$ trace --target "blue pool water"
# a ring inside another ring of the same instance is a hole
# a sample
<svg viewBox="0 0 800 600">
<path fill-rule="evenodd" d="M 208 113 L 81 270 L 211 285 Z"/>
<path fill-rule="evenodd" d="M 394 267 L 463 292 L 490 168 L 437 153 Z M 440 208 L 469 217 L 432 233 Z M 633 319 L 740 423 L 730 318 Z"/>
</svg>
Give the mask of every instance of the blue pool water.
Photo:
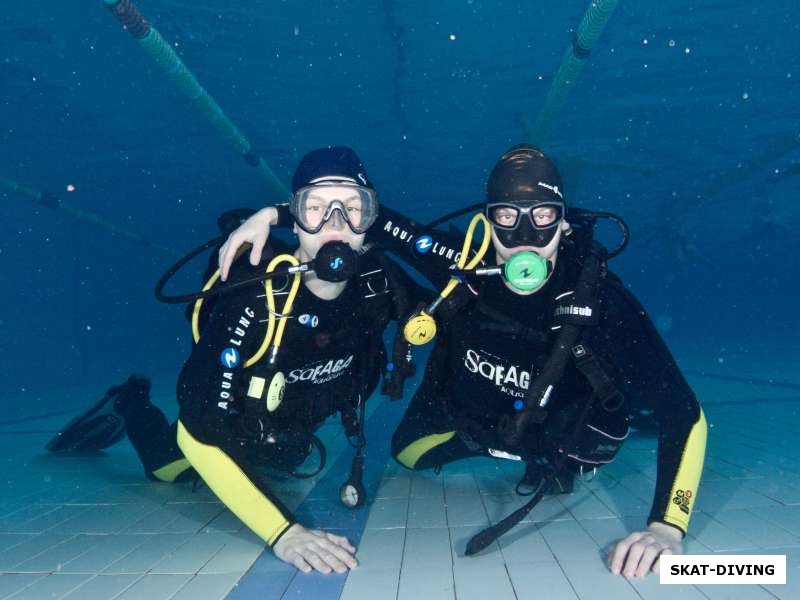
<svg viewBox="0 0 800 600">
<path fill-rule="evenodd" d="M 46 511 L 50 484 L 59 512 L 103 500 L 103 489 L 141 489 L 149 504 L 154 502 L 127 442 L 102 456 L 51 461 L 41 446 L 62 423 L 133 371 L 153 378 L 155 399 L 173 417 L 175 379 L 192 343 L 182 307 L 156 303 L 152 289 L 163 271 L 189 249 L 217 234 L 216 218 L 222 211 L 283 201 L 160 71 L 100 0 L 81 2 L 32 1 L 7 3 L 0 18 L 0 282 L 1 380 L 0 446 L 5 451 L 9 488 L 0 494 L 0 571 L 7 583 L 0 583 L 0 597 L 49 597 L 41 583 L 52 574 L 76 578 L 71 588 L 49 583 L 61 598 L 89 584 L 45 561 L 30 568 L 1 558 L 39 535 L 64 535 L 49 542 L 82 544 L 72 560 L 92 548 L 85 529 L 21 525 L 51 515 L 57 527 L 81 515 Z M 737 418 L 753 414 L 764 420 L 753 435 L 763 449 L 770 439 L 789 457 L 800 387 L 795 351 L 800 322 L 800 235 L 800 6 L 789 0 L 761 3 L 620 1 L 542 146 L 560 167 L 570 205 L 620 213 L 631 226 L 631 246 L 610 265 L 641 300 L 704 404 L 715 405 L 724 443 L 708 456 L 730 462 L 756 478 L 776 476 L 769 460 L 752 462 L 724 450 L 736 446 Z M 358 150 L 384 203 L 425 221 L 484 198 L 486 178 L 497 157 L 512 144 L 528 140 L 524 125 L 534 123 L 589 2 L 585 1 L 440 0 L 436 2 L 291 0 L 231 3 L 220 0 L 139 0 L 135 3 L 285 185 L 302 154 L 318 146 L 343 143 Z M 147 575 L 163 598 L 179 597 L 202 570 L 148 569 L 115 572 L 120 588 L 90 597 L 115 597 Z M 214 597 L 223 597 L 256 560 L 239 587 L 259 590 L 257 575 L 273 571 L 244 550 L 235 569 L 215 571 Z M 372 589 L 365 583 L 324 584 L 326 597 L 354 598 Z M 374 488 L 405 476 L 388 464 L 374 465 Z M 198 287 L 202 263 L 176 277 L 174 290 Z M 800 546 L 794 511 L 782 524 L 787 549 Z M 316 595 L 312 584 L 288 582 L 274 594 Z M 194 497 L 164 491 L 178 506 Z M 796 506 L 797 498 L 780 493 L 779 506 Z M 372 509 L 356 527 L 369 532 Z M 57 209 L 41 203 L 42 194 L 59 202 Z M 771 439 L 768 435 L 776 413 L 782 415 Z M 375 413 L 398 419 L 395 407 Z M 314 502 L 311 487 L 297 501 Z M 74 573 L 102 573 L 105 564 Z M 739 480 L 721 468 L 722 482 Z M 469 470 L 452 474 L 461 477 L 482 477 Z M 748 501 L 732 510 L 762 507 Z M 592 597 L 573 584 L 574 596 Z"/>
</svg>

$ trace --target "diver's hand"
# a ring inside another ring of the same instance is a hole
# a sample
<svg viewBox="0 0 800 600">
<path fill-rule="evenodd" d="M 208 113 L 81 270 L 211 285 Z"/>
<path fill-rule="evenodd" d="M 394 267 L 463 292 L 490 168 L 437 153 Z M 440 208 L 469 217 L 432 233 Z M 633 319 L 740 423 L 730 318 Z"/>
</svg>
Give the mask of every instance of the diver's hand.
<svg viewBox="0 0 800 600">
<path fill-rule="evenodd" d="M 647 530 L 634 532 L 611 545 L 608 555 L 608 562 L 610 570 L 616 575 L 621 574 L 626 577 L 644 577 L 650 572 L 659 573 L 661 555 L 680 555 L 684 553 L 682 534 L 679 530 L 663 523 L 653 522 L 648 526 Z"/>
<path fill-rule="evenodd" d="M 347 538 L 318 530 L 308 529 L 296 522 L 288 529 L 273 547 L 273 551 L 278 558 L 294 566 L 304 572 L 308 573 L 315 569 L 324 574 L 329 574 L 333 569 L 338 573 L 344 573 L 349 569 L 355 568 L 358 564 L 353 555 L 356 550 L 349 542 Z"/>
<path fill-rule="evenodd" d="M 255 213 L 230 234 L 228 238 L 219 251 L 219 265 L 222 281 L 226 281 L 232 264 L 237 254 L 238 249 L 245 243 L 250 243 L 252 247 L 250 253 L 250 263 L 254 266 L 258 265 L 261 259 L 261 254 L 268 238 L 270 226 L 277 223 L 278 213 L 274 207 L 267 207 Z"/>
</svg>

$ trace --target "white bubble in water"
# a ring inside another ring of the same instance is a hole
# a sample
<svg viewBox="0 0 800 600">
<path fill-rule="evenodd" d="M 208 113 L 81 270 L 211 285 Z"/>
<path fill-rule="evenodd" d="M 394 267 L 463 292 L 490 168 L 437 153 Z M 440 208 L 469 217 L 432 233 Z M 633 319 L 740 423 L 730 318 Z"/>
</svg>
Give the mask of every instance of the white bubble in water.
<svg viewBox="0 0 800 600">
<path fill-rule="evenodd" d="M 675 40 L 669 40 L 668 45 L 670 47 L 675 47 L 676 43 Z"/>
<path fill-rule="evenodd" d="M 300 33 L 300 29 L 298 25 L 294 26 L 293 31 L 294 36 L 299 36 Z"/>
<path fill-rule="evenodd" d="M 450 41 L 455 41 L 456 39 L 456 35 L 454 34 L 450 34 L 449 37 Z"/>
<path fill-rule="evenodd" d="M 685 54 L 689 54 L 691 53 L 691 49 L 687 47 L 684 50 Z"/>
<path fill-rule="evenodd" d="M 68 184 L 66 187 L 67 192 L 74 192 L 76 191 L 76 187 L 72 184 Z"/>
<path fill-rule="evenodd" d="M 744 92 L 742 95 L 742 99 L 744 100 L 748 100 L 749 98 L 749 94 L 748 92 Z"/>
</svg>

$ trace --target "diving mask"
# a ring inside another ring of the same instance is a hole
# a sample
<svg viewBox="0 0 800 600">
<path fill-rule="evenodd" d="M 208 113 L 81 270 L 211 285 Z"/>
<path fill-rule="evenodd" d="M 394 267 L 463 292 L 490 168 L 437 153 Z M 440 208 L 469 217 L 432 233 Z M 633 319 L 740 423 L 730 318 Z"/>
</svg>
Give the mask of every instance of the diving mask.
<svg viewBox="0 0 800 600">
<path fill-rule="evenodd" d="M 520 246 L 531 246 L 541 248 L 547 246 L 556 234 L 565 214 L 565 204 L 561 202 L 546 201 L 548 202 L 523 202 L 517 203 L 503 202 L 487 203 L 485 210 L 486 217 L 492 225 L 499 241 L 507 248 L 512 248 Z"/>
<path fill-rule="evenodd" d="M 364 234 L 377 218 L 378 206 L 376 194 L 373 189 L 361 186 L 349 181 L 329 180 L 301 188 L 293 196 L 289 205 L 289 210 L 299 227 L 309 234 L 314 234 L 320 231 L 326 223 L 332 219 L 338 219 L 346 224 L 354 234 Z M 337 188 L 339 192 L 334 198 L 330 188 Z M 328 188 L 328 192 L 323 192 L 324 188 Z"/>
</svg>

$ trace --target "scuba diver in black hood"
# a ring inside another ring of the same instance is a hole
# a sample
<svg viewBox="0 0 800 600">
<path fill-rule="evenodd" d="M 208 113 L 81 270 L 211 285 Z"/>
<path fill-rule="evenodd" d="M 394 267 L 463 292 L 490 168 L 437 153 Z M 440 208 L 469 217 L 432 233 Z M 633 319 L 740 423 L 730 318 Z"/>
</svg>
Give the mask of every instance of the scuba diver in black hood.
<svg viewBox="0 0 800 600">
<path fill-rule="evenodd" d="M 451 233 L 443 233 L 432 227 L 454 215 L 423 226 L 384 206 L 368 237 L 405 259 L 437 286 L 446 286 L 436 300 L 419 311 L 404 327 L 408 341 L 417 344 L 437 338 L 424 378 L 393 437 L 393 456 L 409 469 L 439 468 L 450 461 L 473 456 L 491 456 L 524 462 L 527 469 L 516 491 L 534 497 L 523 507 L 469 541 L 466 554 L 477 553 L 520 521 L 545 493 L 571 493 L 575 476 L 593 476 L 597 468 L 613 460 L 629 432 L 627 415 L 633 401 L 650 408 L 659 426 L 658 467 L 654 498 L 646 526 L 613 544 L 607 560 L 612 573 L 641 577 L 659 569 L 659 555 L 681 553 L 704 462 L 707 428 L 702 409 L 642 306 L 607 267 L 607 260 L 620 252 L 627 243 L 627 225 L 614 215 L 567 207 L 560 175 L 552 162 L 538 149 L 524 144 L 511 148 L 497 162 L 488 180 L 487 199 L 471 223 L 463 244 Z M 269 224 L 286 222 L 286 207 L 264 208 L 231 235 L 220 257 L 223 273 L 235 249 L 245 241 L 257 242 Z M 625 240 L 611 253 L 592 238 L 594 223 L 604 217 L 619 223 Z M 479 250 L 472 248 L 471 239 L 479 222 L 490 231 Z M 495 254 L 483 259 L 491 243 Z"/>
<path fill-rule="evenodd" d="M 329 416 L 339 413 L 349 443 L 356 449 L 349 480 L 340 489 L 340 501 L 352 508 L 364 504 L 363 465 L 365 403 L 384 374 L 383 392 L 396 399 L 402 396 L 402 381 L 413 369 L 407 344 L 400 364 L 388 365 L 381 334 L 391 319 L 407 318 L 418 301 L 428 295 L 391 261 L 363 240 L 377 217 L 377 196 L 361 162 L 351 148 L 327 147 L 308 153 L 295 171 L 289 212 L 300 245 L 290 255 L 278 240 L 271 240 L 265 261 L 235 263 L 229 285 L 213 287 L 219 274 L 212 275 L 202 293 L 168 297 L 160 293 L 167 279 L 191 257 L 214 244 L 212 240 L 174 266 L 157 286 L 157 297 L 168 302 L 196 299 L 192 316 L 194 347 L 180 374 L 177 389 L 180 412 L 178 420 L 170 426 L 162 412 L 149 401 L 149 381 L 133 376 L 125 384 L 112 388 L 96 406 L 73 421 L 47 445 L 51 451 L 99 449 L 115 442 L 127 433 L 151 479 L 172 482 L 201 477 L 226 506 L 273 548 L 276 556 L 304 571 L 343 572 L 355 566 L 354 549 L 345 537 L 303 527 L 268 487 L 262 469 L 308 478 L 325 467 L 325 446 L 314 433 Z M 300 473 L 300 466 L 311 455 L 319 464 L 315 473 Z"/>
</svg>

